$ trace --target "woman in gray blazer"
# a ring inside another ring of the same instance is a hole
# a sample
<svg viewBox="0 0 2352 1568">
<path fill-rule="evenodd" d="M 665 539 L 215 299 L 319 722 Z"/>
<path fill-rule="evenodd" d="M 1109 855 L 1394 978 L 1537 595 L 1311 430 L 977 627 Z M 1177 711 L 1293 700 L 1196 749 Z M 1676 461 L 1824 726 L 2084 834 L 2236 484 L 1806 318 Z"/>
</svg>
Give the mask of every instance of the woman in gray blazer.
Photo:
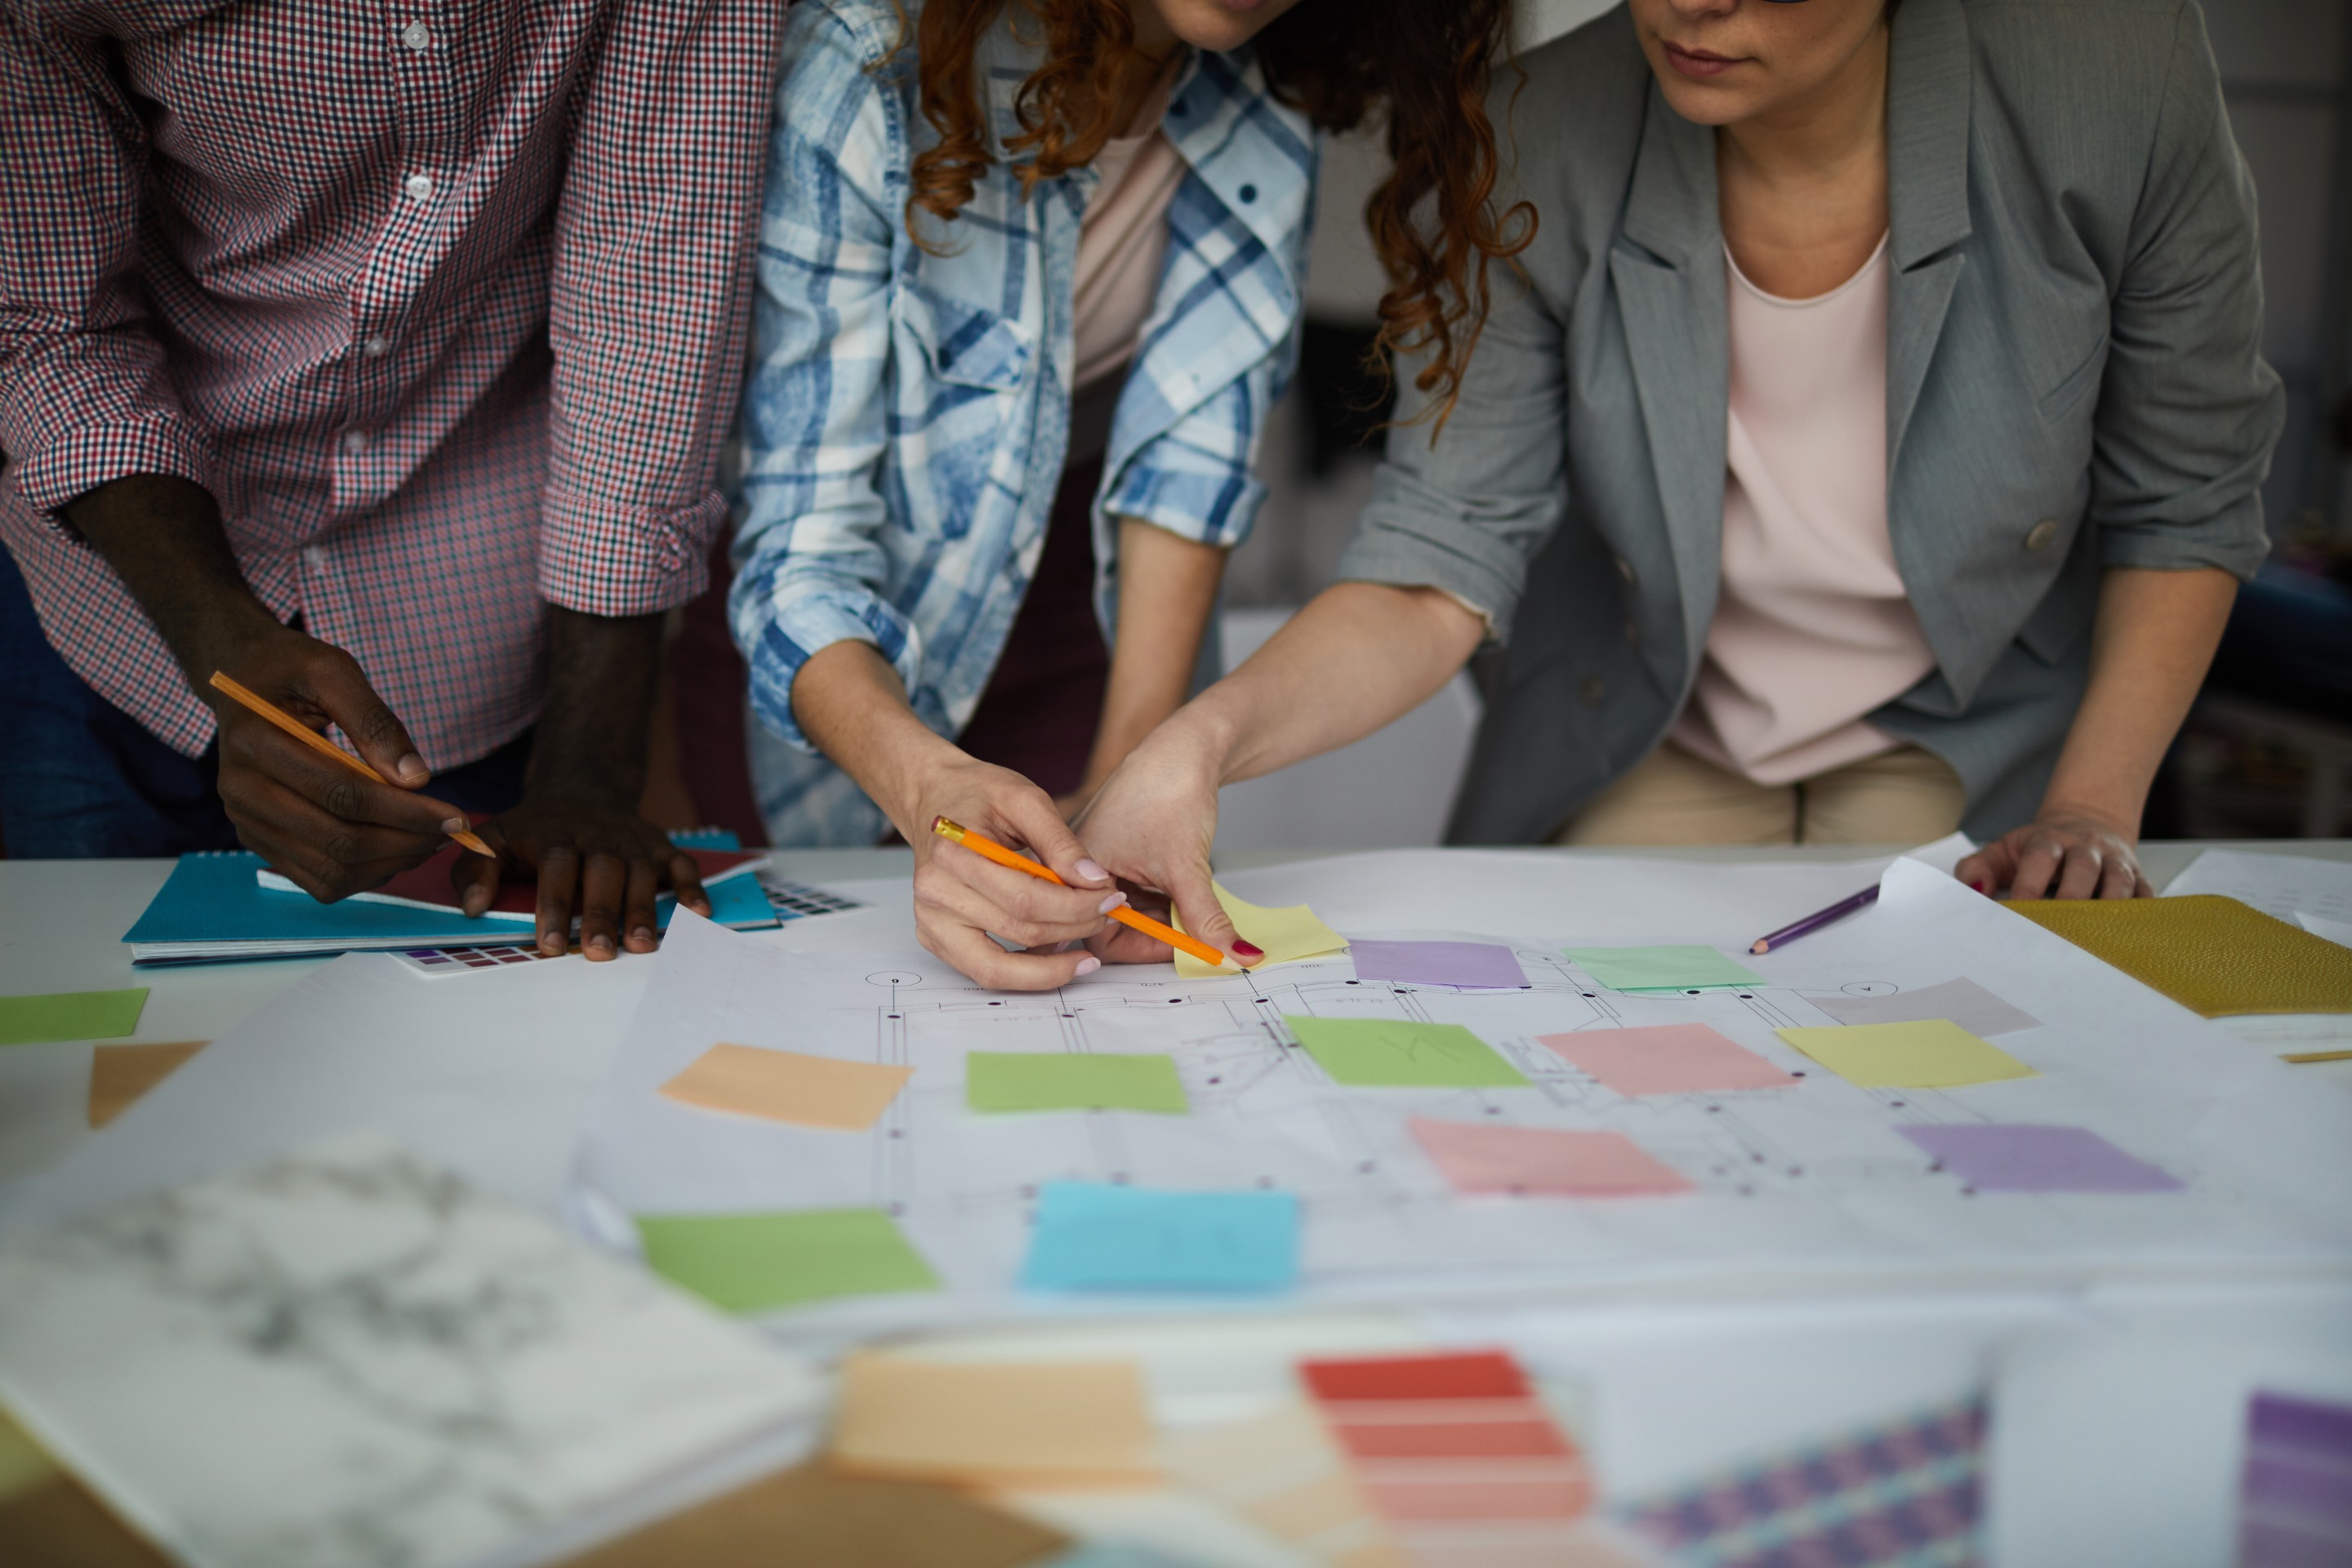
<svg viewBox="0 0 2352 1568">
<path fill-rule="evenodd" d="M 1354 740 L 1411 709 L 1485 645 L 1488 710 L 1451 827 L 1455 841 L 1930 838 L 1959 826 L 1989 842 L 1961 876 L 2024 897 L 2145 894 L 2134 847 L 2147 784 L 2200 681 L 2237 587 L 2267 551 L 2257 491 L 2283 419 L 2280 384 L 2257 355 L 2261 312 L 2253 193 L 2228 127 L 2200 14 L 2191 0 L 1633 0 L 1503 74 L 1495 121 L 1511 126 L 1517 163 L 1497 202 L 1529 204 L 1539 222 L 1513 277 L 1496 276 L 1490 315 L 1456 397 L 1441 405 L 1409 375 L 1376 492 L 1335 584 L 1240 669 L 1173 716 L 1110 782 L 1078 827 L 1097 860 L 1174 899 L 1189 928 L 1218 941 L 1230 931 L 1207 890 L 1216 789 Z"/>
</svg>

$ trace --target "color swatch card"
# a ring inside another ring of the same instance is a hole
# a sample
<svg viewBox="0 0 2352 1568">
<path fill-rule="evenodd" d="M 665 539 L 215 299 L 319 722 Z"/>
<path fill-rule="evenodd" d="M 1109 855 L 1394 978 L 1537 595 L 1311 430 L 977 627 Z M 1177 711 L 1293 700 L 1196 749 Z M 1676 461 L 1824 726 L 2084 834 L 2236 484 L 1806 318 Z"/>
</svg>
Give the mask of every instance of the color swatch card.
<svg viewBox="0 0 2352 1568">
<path fill-rule="evenodd" d="M 2241 1568 L 2304 1568 L 2352 1562 L 2352 1405 L 2258 1390 L 2248 1402 L 2245 1456 L 2240 1479 L 2236 1564 Z"/>
<path fill-rule="evenodd" d="M 1862 1088 L 1942 1089 L 2038 1076 L 2036 1070 L 1948 1020 L 1835 1026 L 1785 1027 L 1775 1031 L 1782 1040 Z"/>
<path fill-rule="evenodd" d="M 1169 1292 L 1266 1292 L 1288 1288 L 1297 1274 L 1300 1223 L 1298 1200 L 1290 1193 L 1259 1190 L 1180 1192 L 1148 1190 L 1110 1184 L 1053 1182 L 1044 1187 L 1021 1282 L 1024 1289 L 1042 1290 Z"/>
<path fill-rule="evenodd" d="M 2095 1133 L 2081 1127 L 2013 1124 L 1961 1124 L 1944 1126 L 1899 1126 L 1895 1130 L 1976 1191 L 1987 1193 L 2081 1194 L 2134 1194 L 2179 1191 L 2184 1184 L 2158 1166 L 2126 1153 Z"/>
<path fill-rule="evenodd" d="M 1260 907 L 1243 900 L 1221 886 L 1214 886 L 1215 896 L 1241 938 L 1259 947 L 1266 954 L 1256 969 L 1302 959 L 1336 953 L 1347 946 L 1347 941 L 1320 920 L 1309 907 L 1304 904 L 1282 908 Z M 1173 957 L 1179 975 L 1197 979 L 1221 973 L 1180 950 Z M 1181 931 L 1182 922 L 1171 915 L 1171 922 Z"/>
<path fill-rule="evenodd" d="M 1245 1419 L 1186 1429 L 1164 1438 L 1159 1453 L 1170 1480 L 1193 1490 L 1301 1552 L 1316 1563 L 1341 1568 L 1412 1568 L 1372 1510 L 1323 1422 L 1310 1405 L 1300 1400 Z"/>
<path fill-rule="evenodd" d="M 1760 984 L 1759 977 L 1715 948 L 1697 945 L 1656 945 L 1566 949 L 1566 956 L 1604 987 L 1617 991 L 1641 993 L 1744 986 Z"/>
<path fill-rule="evenodd" d="M 1470 988 L 1523 988 L 1529 983 L 1511 948 L 1500 944 L 1446 941 L 1376 941 L 1359 939 L 1350 943 L 1349 952 L 1359 980 Z"/>
<path fill-rule="evenodd" d="M 1525 1076 L 1465 1026 L 1391 1019 L 1329 1018 L 1285 1015 L 1284 1022 L 1316 1061 L 1338 1084 L 1367 1087 L 1528 1088 Z"/>
<path fill-rule="evenodd" d="M 1104 1110 L 1118 1110 L 1182 1115 L 1189 1104 L 1171 1058 L 1165 1055 L 1107 1055 L 1052 1053 L 1003 1053 L 973 1051 L 965 1058 L 967 1104 L 974 1111 L 995 1113 Z"/>
<path fill-rule="evenodd" d="M 1590 1509 L 1594 1489 L 1583 1456 L 1553 1419 L 1514 1360 L 1505 1352 L 1482 1352 L 1303 1363 L 1299 1373 L 1361 1488 L 1411 1555 L 1429 1537 L 1471 1548 L 1482 1534 L 1526 1543 L 1520 1563 L 1561 1562 L 1537 1550 L 1554 1530 L 1565 1550 L 1568 1531 Z"/>
<path fill-rule="evenodd" d="M 0 1046 L 85 1040 L 121 1037 L 135 1034 L 148 993 L 147 987 L 0 997 Z"/>
<path fill-rule="evenodd" d="M 888 1215 L 878 1209 L 856 1208 L 698 1215 L 638 1216 L 635 1222 L 647 1265 L 671 1281 L 730 1312 L 751 1314 L 843 1297 L 937 1290 L 940 1282 Z"/>
<path fill-rule="evenodd" d="M 1150 1485 L 1159 1479 L 1142 1375 L 1131 1363 L 950 1363 L 887 1353 L 853 1353 L 845 1365 L 831 1453 L 832 1462 L 845 1471 L 921 1479 L 967 1485 L 1039 1488 Z"/>
<path fill-rule="evenodd" d="M 1410 1123 L 1411 1133 L 1457 1191 L 1597 1197 L 1688 1192 L 1693 1184 L 1678 1172 L 1650 1155 L 1628 1137 L 1615 1132 L 1521 1128 L 1414 1117 Z"/>
<path fill-rule="evenodd" d="M 1786 1088 L 1802 1081 L 1704 1024 L 1681 1024 L 1618 1029 L 1598 1029 L 1538 1037 L 1539 1043 L 1606 1087 L 1629 1097 L 1666 1094 Z"/>
<path fill-rule="evenodd" d="M 661 1087 L 663 1096 L 686 1104 L 803 1126 L 846 1131 L 865 1131 L 873 1125 L 913 1073 L 913 1069 L 721 1042 Z"/>
<path fill-rule="evenodd" d="M 1944 1018 L 1979 1037 L 2038 1027 L 2041 1022 L 1969 979 L 1958 978 L 1941 984 L 1885 995 L 1813 994 L 1806 998 L 1821 1011 L 1844 1025 L 1917 1022 Z"/>
</svg>

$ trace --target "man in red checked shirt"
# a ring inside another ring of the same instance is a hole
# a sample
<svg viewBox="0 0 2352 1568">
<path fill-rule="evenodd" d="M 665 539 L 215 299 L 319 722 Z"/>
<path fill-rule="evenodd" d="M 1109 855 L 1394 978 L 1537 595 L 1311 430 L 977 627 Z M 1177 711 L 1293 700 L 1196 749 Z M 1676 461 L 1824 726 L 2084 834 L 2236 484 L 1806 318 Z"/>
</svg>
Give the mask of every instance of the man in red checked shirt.
<svg viewBox="0 0 2352 1568">
<path fill-rule="evenodd" d="M 14 856 L 166 853 L 245 842 L 322 900 L 373 886 L 434 852 L 465 809 L 488 810 L 497 861 L 460 861 L 467 909 L 479 910 L 502 873 L 538 878 L 540 941 L 559 952 L 576 909 L 589 957 L 650 949 L 660 881 L 707 909 L 690 864 L 639 814 L 665 611 L 695 596 L 723 506 L 711 483 L 741 355 L 780 0 L 0 0 L 0 821 Z M 349 742 L 393 784 L 369 784 L 210 690 L 215 668 Z"/>
</svg>

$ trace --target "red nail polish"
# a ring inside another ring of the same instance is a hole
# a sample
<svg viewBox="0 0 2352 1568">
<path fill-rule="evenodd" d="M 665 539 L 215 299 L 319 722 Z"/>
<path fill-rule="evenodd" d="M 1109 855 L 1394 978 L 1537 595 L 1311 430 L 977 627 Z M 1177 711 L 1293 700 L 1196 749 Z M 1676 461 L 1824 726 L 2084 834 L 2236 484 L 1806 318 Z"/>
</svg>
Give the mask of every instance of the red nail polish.
<svg viewBox="0 0 2352 1568">
<path fill-rule="evenodd" d="M 1972 891 L 1981 894 L 1985 892 L 1985 885 L 1979 881 L 1971 881 L 1969 885 Z"/>
<path fill-rule="evenodd" d="M 1236 938 L 1232 944 L 1232 951 L 1247 957 L 1258 957 L 1263 956 L 1264 950 L 1247 941 Z"/>
</svg>

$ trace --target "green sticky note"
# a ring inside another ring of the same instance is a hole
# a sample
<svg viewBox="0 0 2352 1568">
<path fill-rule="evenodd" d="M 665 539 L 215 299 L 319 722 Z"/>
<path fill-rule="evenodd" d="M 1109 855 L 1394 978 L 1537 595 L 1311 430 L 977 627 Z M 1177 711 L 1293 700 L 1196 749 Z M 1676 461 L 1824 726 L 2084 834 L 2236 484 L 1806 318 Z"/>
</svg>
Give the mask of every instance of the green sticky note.
<svg viewBox="0 0 2352 1568">
<path fill-rule="evenodd" d="M 149 989 L 138 988 L 0 997 L 0 1046 L 116 1037 L 135 1034 Z"/>
<path fill-rule="evenodd" d="M 730 1312 L 749 1313 L 845 1296 L 937 1290 L 940 1281 L 887 1215 L 879 1209 L 855 1208 L 705 1215 L 639 1216 L 636 1223 L 648 1265 L 657 1273 Z"/>
<path fill-rule="evenodd" d="M 985 1112 L 1018 1112 L 1105 1109 L 1185 1115 L 1190 1107 L 1171 1058 L 1163 1054 L 1106 1055 L 971 1052 L 966 1057 L 966 1096 L 970 1110 Z"/>
<path fill-rule="evenodd" d="M 1694 945 L 1645 946 L 1567 949 L 1565 954 L 1602 985 L 1615 991 L 1664 991 L 1759 984 L 1759 977 L 1711 947 Z"/>
<path fill-rule="evenodd" d="M 1790 1027 L 1775 1031 L 1785 1042 L 1861 1088 L 1939 1089 L 2038 1076 L 2037 1071 L 1948 1019 L 1884 1024 Z"/>
<path fill-rule="evenodd" d="M 1333 1018 L 1286 1016 L 1284 1021 L 1305 1047 L 1337 1083 L 1353 1086 L 1472 1088 L 1528 1087 L 1527 1078 L 1465 1026 L 1381 1018 Z"/>
</svg>

